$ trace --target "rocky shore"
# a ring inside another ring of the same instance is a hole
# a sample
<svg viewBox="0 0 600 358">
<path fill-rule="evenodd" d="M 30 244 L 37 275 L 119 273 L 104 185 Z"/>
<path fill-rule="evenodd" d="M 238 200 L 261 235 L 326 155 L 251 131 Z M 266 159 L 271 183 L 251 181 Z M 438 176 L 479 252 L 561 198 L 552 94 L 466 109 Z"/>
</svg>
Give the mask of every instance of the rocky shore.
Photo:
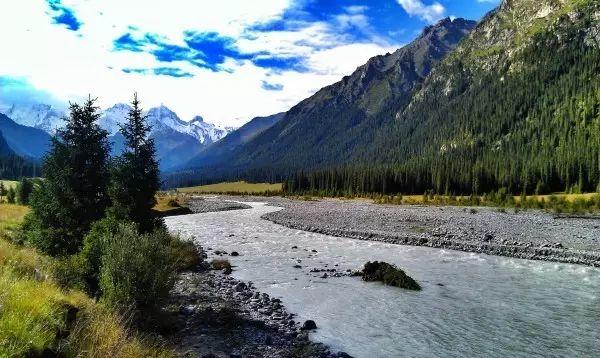
<svg viewBox="0 0 600 358">
<path fill-rule="evenodd" d="M 319 357 L 327 358 L 350 357 L 344 353 L 331 353 L 327 347 L 322 344 L 309 341 L 309 332 L 317 327 L 313 321 L 295 322 L 293 313 L 288 313 L 282 305 L 280 300 L 257 291 L 251 282 L 246 283 L 235 279 L 221 272 L 203 268 L 197 271 L 183 273 L 174 287 L 167 309 L 174 318 L 173 334 L 167 338 L 175 344 L 176 348 L 183 356 L 190 357 Z"/>
</svg>

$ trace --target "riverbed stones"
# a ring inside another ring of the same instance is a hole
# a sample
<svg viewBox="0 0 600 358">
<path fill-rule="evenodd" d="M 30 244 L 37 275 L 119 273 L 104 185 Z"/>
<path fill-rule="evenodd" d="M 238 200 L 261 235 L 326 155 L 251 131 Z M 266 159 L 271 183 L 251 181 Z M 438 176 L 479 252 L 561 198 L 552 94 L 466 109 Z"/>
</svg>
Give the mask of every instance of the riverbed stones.
<svg viewBox="0 0 600 358">
<path fill-rule="evenodd" d="M 317 327 L 316 323 L 312 320 L 306 320 L 303 324 L 301 328 L 303 331 L 313 330 L 317 329 Z"/>
</svg>

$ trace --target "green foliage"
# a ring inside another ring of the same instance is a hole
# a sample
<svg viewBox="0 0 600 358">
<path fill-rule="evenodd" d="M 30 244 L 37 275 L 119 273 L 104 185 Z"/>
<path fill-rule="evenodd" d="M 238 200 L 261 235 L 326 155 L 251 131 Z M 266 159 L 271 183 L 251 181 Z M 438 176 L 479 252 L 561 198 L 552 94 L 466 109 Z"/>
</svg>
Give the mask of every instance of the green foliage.
<svg viewBox="0 0 600 358">
<path fill-rule="evenodd" d="M 14 188 L 10 187 L 7 191 L 6 194 L 7 202 L 10 204 L 14 204 L 16 201 L 16 193 Z"/>
<path fill-rule="evenodd" d="M 44 161 L 45 180 L 34 191 L 30 201 L 32 212 L 26 219 L 24 226 L 26 239 L 45 253 L 54 256 L 73 254 L 80 249 L 84 237 L 92 223 L 102 218 L 109 203 L 107 188 L 109 175 L 108 168 L 108 156 L 109 148 L 106 131 L 100 128 L 97 123 L 99 116 L 98 109 L 94 104 L 94 100 L 88 99 L 84 105 L 72 104 L 65 129 L 58 132 L 57 137 L 53 138 L 50 150 Z"/>
<path fill-rule="evenodd" d="M 374 281 L 380 281 L 387 285 L 413 290 L 421 290 L 420 285 L 415 280 L 410 277 L 402 270 L 393 265 L 383 262 L 373 261 L 375 262 L 366 262 L 362 271 L 362 279 L 369 282 Z"/>
<path fill-rule="evenodd" d="M 161 225 L 162 221 L 154 216 L 152 209 L 156 203 L 155 196 L 160 187 L 158 163 L 155 158 L 155 149 L 153 140 L 149 136 L 151 129 L 142 113 L 136 93 L 132 103 L 132 108 L 129 113 L 127 122 L 121 128 L 121 133 L 124 137 L 126 146 L 124 153 L 114 160 L 111 170 L 111 181 L 109 192 L 112 201 L 111 214 L 122 220 L 132 221 L 138 224 L 141 231 L 148 232 Z"/>
<path fill-rule="evenodd" d="M 158 230 L 150 234 L 139 234 L 134 224 L 123 224 L 119 225 L 116 234 L 105 237 L 103 252 L 101 257 L 100 284 L 102 299 L 107 305 L 122 310 L 133 309 L 139 311 L 152 312 L 164 301 L 173 285 L 177 268 L 174 259 L 174 253 L 170 245 L 171 238 L 165 230 Z"/>
<path fill-rule="evenodd" d="M 28 205 L 31 193 L 32 193 L 33 189 L 33 182 L 30 180 L 26 178 L 22 178 L 18 185 L 17 184 L 16 195 L 16 200 L 18 204 L 23 205 Z"/>
</svg>

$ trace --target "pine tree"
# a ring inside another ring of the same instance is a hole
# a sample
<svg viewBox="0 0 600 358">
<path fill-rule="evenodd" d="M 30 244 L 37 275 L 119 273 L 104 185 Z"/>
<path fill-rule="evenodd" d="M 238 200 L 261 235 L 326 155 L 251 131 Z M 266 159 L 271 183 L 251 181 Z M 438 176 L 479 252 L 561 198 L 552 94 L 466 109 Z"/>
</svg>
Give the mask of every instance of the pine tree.
<svg viewBox="0 0 600 358">
<path fill-rule="evenodd" d="M 160 187 L 158 163 L 155 158 L 155 149 L 154 142 L 149 136 L 152 127 L 146 123 L 146 118 L 143 114 L 136 94 L 133 95 L 132 108 L 129 113 L 127 122 L 121 126 L 120 132 L 125 139 L 125 152 L 114 160 L 111 171 L 111 183 L 109 192 L 112 202 L 111 214 L 120 219 L 132 221 L 138 224 L 141 232 L 148 232 L 161 225 L 161 221 L 154 216 L 152 209 L 156 202 L 155 195 Z"/>
<path fill-rule="evenodd" d="M 58 131 L 57 135 L 52 141 L 50 150 L 44 161 L 45 178 L 31 196 L 31 212 L 26 219 L 24 226 L 26 239 L 45 253 L 56 256 L 76 253 L 81 246 L 83 237 L 89 230 L 92 223 L 103 217 L 110 202 L 107 192 L 109 177 L 108 158 L 109 154 L 108 133 L 96 124 L 99 117 L 98 108 L 94 105 L 95 99 L 88 98 L 84 105 L 71 104 L 69 117 L 65 129 Z"/>
<path fill-rule="evenodd" d="M 22 178 L 20 182 L 17 187 L 16 193 L 16 197 L 17 201 L 20 205 L 28 205 L 31 193 L 32 193 L 33 189 L 33 185 L 32 181 L 26 178 Z"/>
<path fill-rule="evenodd" d="M 0 183 L 0 197 L 2 197 L 6 195 L 6 189 L 3 182 L 1 180 Z"/>
</svg>

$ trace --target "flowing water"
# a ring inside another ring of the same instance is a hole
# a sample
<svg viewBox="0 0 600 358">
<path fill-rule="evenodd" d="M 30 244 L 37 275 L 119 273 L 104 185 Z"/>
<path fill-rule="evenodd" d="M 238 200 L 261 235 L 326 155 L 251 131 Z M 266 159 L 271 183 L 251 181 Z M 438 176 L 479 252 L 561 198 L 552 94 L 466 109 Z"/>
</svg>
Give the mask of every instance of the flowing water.
<svg viewBox="0 0 600 358">
<path fill-rule="evenodd" d="M 506 258 L 439 249 L 395 245 L 341 238 L 291 229 L 260 219 L 261 214 L 280 209 L 260 203 L 251 203 L 252 209 L 171 217 L 166 220 L 169 229 L 188 237 L 192 236 L 205 248 L 239 252 L 241 256 L 227 258 L 236 266 L 233 277 L 253 282 L 258 289 L 282 300 L 289 312 L 297 313 L 299 321 L 314 319 L 319 327 L 310 337 L 330 346 L 334 350 L 342 350 L 356 357 L 503 357 L 512 356 L 565 357 L 600 356 L 600 270 L 590 267 Z M 320 279 L 318 274 L 308 272 L 313 268 L 357 269 L 370 260 L 381 260 L 398 265 L 422 285 L 423 291 L 413 292 L 349 277 Z M 302 269 L 293 268 L 299 261 Z"/>
</svg>

